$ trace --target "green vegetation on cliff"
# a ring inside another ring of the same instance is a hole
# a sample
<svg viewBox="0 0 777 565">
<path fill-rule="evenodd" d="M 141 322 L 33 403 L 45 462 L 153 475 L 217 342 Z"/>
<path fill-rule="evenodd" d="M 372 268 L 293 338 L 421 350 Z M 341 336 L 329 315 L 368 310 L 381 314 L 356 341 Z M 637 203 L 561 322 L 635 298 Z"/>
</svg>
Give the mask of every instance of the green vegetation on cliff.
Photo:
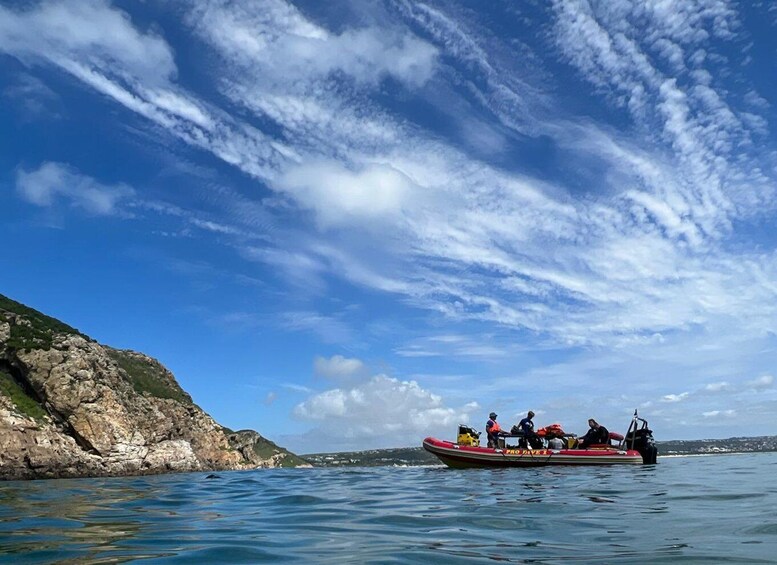
<svg viewBox="0 0 777 565">
<path fill-rule="evenodd" d="M 235 432 L 219 426 L 193 402 L 191 396 L 182 389 L 171 372 L 158 361 L 140 352 L 116 349 L 97 343 L 74 328 L 0 294 L 0 408 L 0 439 L 14 438 L 13 449 L 4 444 L 0 452 L 0 478 L 29 478 L 147 473 L 199 469 L 227 469 L 310 466 L 308 462 L 252 431 Z M 38 423 L 21 429 L 15 422 L 22 415 Z M 140 460 L 137 456 L 141 448 L 153 454 Z M 76 415 L 70 421 L 63 418 L 64 413 Z M 91 394 L 95 388 L 103 388 L 103 394 Z M 115 394 L 104 394 L 110 388 Z M 110 436 L 118 441 L 105 441 Z M 184 451 L 184 442 L 191 448 Z"/>
<path fill-rule="evenodd" d="M 133 387 L 138 393 L 146 393 L 157 398 L 172 399 L 185 404 L 192 404 L 192 399 L 172 378 L 167 375 L 162 367 L 138 355 L 128 351 L 106 348 L 110 356 L 128 376 Z"/>
<path fill-rule="evenodd" d="M 259 458 L 264 459 L 268 459 L 274 455 L 281 453 L 285 454 L 284 458 L 280 460 L 279 466 L 282 467 L 298 467 L 297 466 L 309 464 L 307 461 L 284 449 L 279 447 L 273 442 L 262 437 L 258 439 L 254 445 L 254 451 Z"/>
<path fill-rule="evenodd" d="M 7 347 L 13 349 L 42 349 L 47 350 L 51 348 L 53 337 L 55 333 L 77 334 L 89 339 L 89 338 L 74 328 L 58 320 L 0 294 L 0 319 L 8 321 L 8 317 L 3 315 L 3 311 L 22 316 L 24 321 L 11 324 L 11 331 L 10 338 L 6 343 Z"/>
<path fill-rule="evenodd" d="M 21 413 L 34 419 L 39 421 L 43 420 L 46 415 L 45 411 L 35 399 L 28 395 L 22 387 L 13 378 L 10 374 L 0 370 L 0 394 L 6 395 Z"/>
<path fill-rule="evenodd" d="M 253 461 L 261 461 L 274 460 L 276 466 L 281 467 L 286 467 L 309 466 L 310 462 L 290 452 L 252 430 L 246 430 L 234 431 L 222 426 L 222 430 L 226 436 L 231 447 L 241 452 L 246 459 Z"/>
</svg>

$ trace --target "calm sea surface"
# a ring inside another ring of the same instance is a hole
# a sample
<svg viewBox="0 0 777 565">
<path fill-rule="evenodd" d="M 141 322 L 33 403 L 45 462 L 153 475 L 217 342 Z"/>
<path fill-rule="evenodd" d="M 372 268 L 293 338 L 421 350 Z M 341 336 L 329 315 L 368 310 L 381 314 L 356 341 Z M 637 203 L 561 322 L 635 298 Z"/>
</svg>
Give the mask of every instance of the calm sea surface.
<svg viewBox="0 0 777 565">
<path fill-rule="evenodd" d="M 156 563 L 252 563 L 265 562 L 352 563 L 564 563 L 777 563 L 777 453 L 760 454 L 662 458 L 656 467 L 507 469 L 503 470 L 451 470 L 444 468 L 295 469 L 221 473 L 209 480 L 204 473 L 135 478 L 91 479 L 0 483 L 0 563 L 107 563 L 146 560 Z"/>
</svg>

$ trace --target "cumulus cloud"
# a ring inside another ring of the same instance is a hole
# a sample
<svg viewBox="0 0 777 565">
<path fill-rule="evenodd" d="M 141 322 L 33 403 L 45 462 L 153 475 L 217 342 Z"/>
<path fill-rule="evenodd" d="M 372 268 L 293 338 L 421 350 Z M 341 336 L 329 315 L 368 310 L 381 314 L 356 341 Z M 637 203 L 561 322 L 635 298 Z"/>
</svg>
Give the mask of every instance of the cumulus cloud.
<svg viewBox="0 0 777 565">
<path fill-rule="evenodd" d="M 354 358 L 347 358 L 340 355 L 335 355 L 330 358 L 316 356 L 314 360 L 314 373 L 319 376 L 335 381 L 347 381 L 355 377 L 359 377 L 365 373 L 366 367 L 361 360 Z"/>
<path fill-rule="evenodd" d="M 121 205 L 133 197 L 135 191 L 125 184 L 105 185 L 88 176 L 83 175 L 73 168 L 61 163 L 45 162 L 37 169 L 31 171 L 19 170 L 16 179 L 16 189 L 21 197 L 32 204 L 42 207 L 56 206 L 61 202 L 94 215 L 116 215 L 122 213 Z"/>
<path fill-rule="evenodd" d="M 774 377 L 771 375 L 764 375 L 746 383 L 746 386 L 753 389 L 760 390 L 767 389 L 773 387 L 774 383 Z"/>
<path fill-rule="evenodd" d="M 294 412 L 295 417 L 316 423 L 321 429 L 348 439 L 354 446 L 369 440 L 370 445 L 416 445 L 419 434 L 429 434 L 433 432 L 450 434 L 456 424 L 468 421 L 470 412 L 477 408 L 477 404 L 468 404 L 458 409 L 445 406 L 442 397 L 422 388 L 414 381 L 403 381 L 383 375 L 375 375 L 368 380 L 352 388 L 337 388 L 318 393 L 295 407 Z"/>
<path fill-rule="evenodd" d="M 678 394 L 670 394 L 666 395 L 661 398 L 662 402 L 673 403 L 680 402 L 684 400 L 689 397 L 690 392 L 685 392 Z"/>
<path fill-rule="evenodd" d="M 728 382 L 723 381 L 723 382 L 710 383 L 704 386 L 704 390 L 711 393 L 715 393 L 722 392 L 730 390 L 731 386 Z"/>
<path fill-rule="evenodd" d="M 337 163 L 308 163 L 288 170 L 276 183 L 277 187 L 292 194 L 297 201 L 305 207 L 314 210 L 319 221 L 325 226 L 349 224 L 363 220 L 372 222 L 384 220 L 399 213 L 413 195 L 413 183 L 408 177 L 391 166 L 379 165 L 366 165 L 357 171 L 350 171 Z"/>
</svg>

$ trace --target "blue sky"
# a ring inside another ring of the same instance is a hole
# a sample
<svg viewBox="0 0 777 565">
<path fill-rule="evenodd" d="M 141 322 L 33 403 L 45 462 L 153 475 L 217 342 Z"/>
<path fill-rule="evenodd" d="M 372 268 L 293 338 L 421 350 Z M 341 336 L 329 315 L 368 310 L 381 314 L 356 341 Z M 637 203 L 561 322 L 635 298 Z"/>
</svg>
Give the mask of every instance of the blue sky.
<svg viewBox="0 0 777 565">
<path fill-rule="evenodd" d="M 614 429 L 624 428 L 635 407 L 649 419 L 659 439 L 777 434 L 777 255 L 775 251 L 775 120 L 777 9 L 768 2 L 579 0 L 508 2 L 286 2 L 282 0 L 127 2 L 61 0 L 0 5 L 0 239 L 0 292 L 62 319 L 105 344 L 144 351 L 165 363 L 204 409 L 229 428 L 251 428 L 298 452 L 418 445 L 424 435 L 452 436 L 459 421 L 482 427 L 491 409 L 509 426 L 533 408 L 539 426 L 555 422 L 581 433 L 589 416 Z"/>
</svg>

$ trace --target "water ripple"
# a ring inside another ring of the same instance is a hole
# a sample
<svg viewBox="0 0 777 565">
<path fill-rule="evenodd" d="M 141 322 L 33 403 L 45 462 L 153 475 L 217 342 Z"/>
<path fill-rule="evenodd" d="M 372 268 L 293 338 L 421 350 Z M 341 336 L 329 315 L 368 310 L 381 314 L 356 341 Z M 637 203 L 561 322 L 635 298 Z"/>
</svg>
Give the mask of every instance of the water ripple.
<svg viewBox="0 0 777 565">
<path fill-rule="evenodd" d="M 656 467 L 516 469 L 456 471 L 440 468 L 301 469 L 222 472 L 213 478 L 204 473 L 153 477 L 0 483 L 0 563 L 116 563 L 145 560 L 161 563 L 217 562 L 222 563 L 300 562 L 333 563 L 598 563 L 773 563 L 772 550 L 777 530 L 777 489 L 769 487 L 777 453 L 731 457 L 666 458 Z"/>
</svg>

